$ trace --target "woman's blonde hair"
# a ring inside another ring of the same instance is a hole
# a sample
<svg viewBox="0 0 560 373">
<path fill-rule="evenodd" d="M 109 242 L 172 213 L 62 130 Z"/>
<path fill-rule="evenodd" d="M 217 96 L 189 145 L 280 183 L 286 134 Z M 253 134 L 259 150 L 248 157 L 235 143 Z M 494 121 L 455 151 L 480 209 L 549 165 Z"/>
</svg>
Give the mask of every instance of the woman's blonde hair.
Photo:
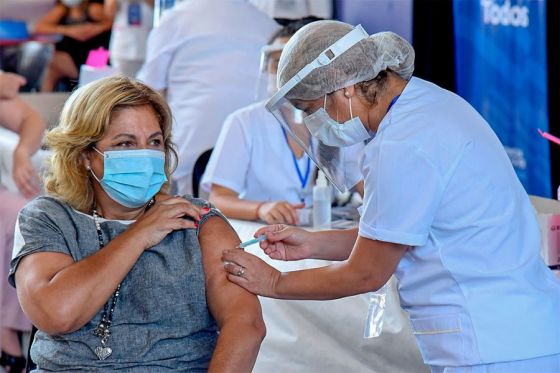
<svg viewBox="0 0 560 373">
<path fill-rule="evenodd" d="M 172 116 L 169 107 L 162 96 L 141 82 L 122 76 L 105 78 L 95 81 L 80 88 L 71 95 L 63 107 L 58 125 L 46 134 L 46 143 L 52 152 L 50 160 L 50 165 L 45 176 L 45 186 L 47 193 L 57 196 L 79 211 L 88 212 L 93 208 L 94 195 L 89 172 L 85 168 L 83 160 L 86 152 L 102 139 L 110 124 L 112 115 L 121 109 L 148 105 L 152 108 L 156 116 L 163 134 L 165 157 L 165 173 L 169 180 L 177 162 L 177 154 L 171 139 Z M 161 191 L 167 192 L 169 188 L 169 182 L 163 185 Z"/>
</svg>

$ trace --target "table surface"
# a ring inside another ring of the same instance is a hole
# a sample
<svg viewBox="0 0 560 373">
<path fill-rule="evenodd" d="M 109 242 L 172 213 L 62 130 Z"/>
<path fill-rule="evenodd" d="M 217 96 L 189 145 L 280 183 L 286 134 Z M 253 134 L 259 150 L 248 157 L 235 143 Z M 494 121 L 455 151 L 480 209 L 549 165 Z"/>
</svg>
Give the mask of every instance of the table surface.
<svg viewBox="0 0 560 373">
<path fill-rule="evenodd" d="M 254 372 L 320 372 L 325 373 L 334 372 L 409 372 L 420 373 L 429 371 L 422 361 L 405 312 L 400 308 L 396 285 L 396 281 L 393 277 L 388 285 L 384 322 L 382 334 L 378 338 L 364 339 L 363 333 L 368 306 L 368 295 L 364 294 L 331 301 L 298 301 L 282 300 L 260 297 L 263 315 L 267 328 L 267 335 L 262 345 L 255 367 Z M 276 261 L 267 257 L 256 244 L 245 249 L 283 272 L 318 267 L 330 264 L 332 262 L 312 259 L 290 262 Z M 230 221 L 242 241 L 253 238 L 254 233 L 262 224 L 238 220 Z"/>
</svg>

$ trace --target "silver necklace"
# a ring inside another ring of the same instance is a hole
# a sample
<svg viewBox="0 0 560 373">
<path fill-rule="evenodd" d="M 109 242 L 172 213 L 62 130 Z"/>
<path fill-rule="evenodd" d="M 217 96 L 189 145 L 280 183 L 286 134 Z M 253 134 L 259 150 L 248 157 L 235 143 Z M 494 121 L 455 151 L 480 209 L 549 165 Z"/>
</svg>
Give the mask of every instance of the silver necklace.
<svg viewBox="0 0 560 373">
<path fill-rule="evenodd" d="M 99 337 L 101 342 L 101 346 L 97 346 L 94 350 L 95 353 L 100 360 L 104 360 L 112 354 L 112 348 L 107 345 L 107 342 L 111 334 L 110 327 L 112 323 L 114 310 L 116 303 L 120 293 L 121 284 L 119 284 L 110 300 L 109 299 L 105 305 L 101 320 L 93 332 L 95 336 Z M 94 208 L 92 212 L 93 219 L 96 227 L 99 243 L 99 250 L 104 247 L 101 229 L 96 209 Z"/>
<path fill-rule="evenodd" d="M 100 321 L 97 327 L 93 331 L 94 335 L 100 338 L 101 346 L 97 346 L 94 350 L 95 353 L 100 360 L 104 360 L 112 354 L 112 348 L 107 345 L 107 342 L 111 334 L 110 329 L 113 319 L 113 315 L 115 306 L 120 293 L 121 284 L 119 283 L 111 299 L 105 304 L 103 313 Z M 94 206 L 92 212 L 92 216 L 96 227 L 100 250 L 104 247 L 103 238 L 97 212 Z M 155 200 L 153 197 L 148 203 L 145 209 L 145 211 L 155 204 Z"/>
</svg>

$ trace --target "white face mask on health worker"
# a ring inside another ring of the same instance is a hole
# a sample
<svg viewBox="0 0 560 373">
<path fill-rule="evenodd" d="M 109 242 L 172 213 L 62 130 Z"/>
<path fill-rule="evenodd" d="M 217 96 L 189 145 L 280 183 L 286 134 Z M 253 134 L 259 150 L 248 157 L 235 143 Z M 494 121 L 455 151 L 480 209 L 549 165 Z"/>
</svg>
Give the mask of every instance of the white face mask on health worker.
<svg viewBox="0 0 560 373">
<path fill-rule="evenodd" d="M 311 134 L 325 144 L 329 146 L 345 147 L 357 144 L 363 141 L 368 140 L 371 136 L 361 121 L 360 117 L 353 117 L 350 97 L 348 97 L 350 115 L 350 119 L 341 124 L 330 117 L 326 110 L 326 105 L 327 95 L 325 95 L 324 106 L 308 116 L 303 118 L 305 124 Z"/>
<path fill-rule="evenodd" d="M 82 1 L 83 0 L 61 0 L 62 4 L 68 7 L 73 7 L 81 5 Z"/>
</svg>

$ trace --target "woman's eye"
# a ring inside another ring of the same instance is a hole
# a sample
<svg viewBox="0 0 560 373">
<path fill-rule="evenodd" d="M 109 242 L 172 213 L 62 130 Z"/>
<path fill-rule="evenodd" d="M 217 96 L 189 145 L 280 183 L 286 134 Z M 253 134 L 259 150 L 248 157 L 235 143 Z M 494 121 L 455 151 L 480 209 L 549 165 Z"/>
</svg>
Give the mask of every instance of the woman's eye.
<svg viewBox="0 0 560 373">
<path fill-rule="evenodd" d="M 151 145 L 157 147 L 161 147 L 163 143 L 163 140 L 161 139 L 155 139 L 151 141 Z"/>
<path fill-rule="evenodd" d="M 124 141 L 122 142 L 121 142 L 117 144 L 116 143 L 116 147 L 126 147 L 124 148 L 131 147 L 133 145 L 132 142 L 128 141 Z"/>
</svg>

